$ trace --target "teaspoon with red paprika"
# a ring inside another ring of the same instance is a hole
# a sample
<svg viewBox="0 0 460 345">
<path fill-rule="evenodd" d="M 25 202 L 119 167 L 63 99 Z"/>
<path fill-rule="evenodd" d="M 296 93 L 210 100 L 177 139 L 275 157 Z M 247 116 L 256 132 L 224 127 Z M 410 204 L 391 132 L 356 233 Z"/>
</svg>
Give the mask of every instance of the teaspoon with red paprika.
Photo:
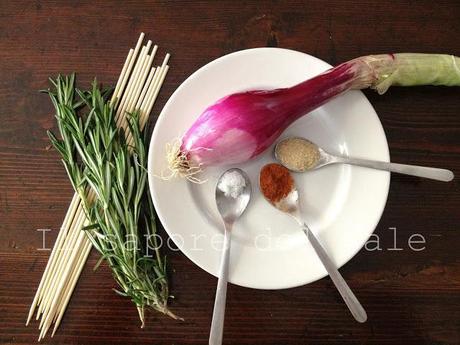
<svg viewBox="0 0 460 345">
<path fill-rule="evenodd" d="M 315 251 L 325 268 L 356 321 L 363 323 L 367 320 L 367 316 L 366 312 L 352 291 L 331 260 L 324 248 L 305 222 L 301 220 L 299 205 L 299 195 L 292 177 L 288 169 L 276 163 L 272 163 L 264 166 L 261 170 L 259 178 L 259 185 L 262 193 L 268 202 L 281 211 L 286 213 L 295 219 L 307 236 Z"/>
</svg>

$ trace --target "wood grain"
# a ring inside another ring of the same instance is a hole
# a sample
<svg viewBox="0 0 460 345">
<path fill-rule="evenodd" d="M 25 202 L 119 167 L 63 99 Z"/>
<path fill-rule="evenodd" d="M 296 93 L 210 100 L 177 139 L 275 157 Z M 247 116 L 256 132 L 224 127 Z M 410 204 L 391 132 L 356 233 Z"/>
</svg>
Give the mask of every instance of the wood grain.
<svg viewBox="0 0 460 345">
<path fill-rule="evenodd" d="M 46 130 L 55 127 L 50 101 L 36 90 L 47 87 L 47 76 L 76 71 L 80 82 L 87 86 L 94 76 L 107 85 L 115 82 L 127 52 L 142 30 L 160 46 L 160 54 L 171 52 L 171 68 L 154 111 L 157 115 L 168 97 L 187 76 L 210 60 L 233 51 L 259 46 L 277 46 L 306 52 L 334 64 L 363 54 L 391 52 L 443 52 L 460 55 L 460 3 L 456 1 L 409 1 L 405 2 L 365 1 L 196 1 L 192 2 L 40 1 L 0 1 L 0 344 L 33 344 L 38 336 L 36 322 L 26 328 L 24 324 L 29 306 L 50 252 L 40 251 L 43 239 L 37 229 L 50 228 L 47 246 L 54 240 L 72 195 L 72 190 L 56 153 L 48 148 Z M 368 311 L 369 321 L 362 325 L 353 321 L 328 278 L 306 286 L 282 291 L 258 291 L 235 286 L 229 286 L 224 344 L 270 344 L 275 345 L 314 344 L 460 344 L 460 228 L 460 186 L 458 180 L 446 184 L 393 175 L 387 207 L 375 233 L 380 239 L 381 251 L 362 251 L 340 270 Z M 45 337 L 44 344 L 207 344 L 216 279 L 195 266 L 179 252 L 170 252 L 172 293 L 176 296 L 171 308 L 187 321 L 180 322 L 149 312 L 146 329 L 140 330 L 137 314 L 130 301 L 116 295 L 110 290 L 115 286 L 107 267 L 92 271 L 98 255 L 93 253 L 76 289 L 60 329 L 54 338 Z M 421 87 L 410 89 L 395 88 L 382 96 L 365 91 L 385 127 L 393 161 L 445 167 L 460 175 L 460 100 L 458 88 Z M 407 240 L 415 232 L 426 238 L 426 249 L 417 253 L 408 248 Z M 389 227 L 396 227 L 399 251 L 387 250 L 393 246 L 393 232 Z"/>
</svg>

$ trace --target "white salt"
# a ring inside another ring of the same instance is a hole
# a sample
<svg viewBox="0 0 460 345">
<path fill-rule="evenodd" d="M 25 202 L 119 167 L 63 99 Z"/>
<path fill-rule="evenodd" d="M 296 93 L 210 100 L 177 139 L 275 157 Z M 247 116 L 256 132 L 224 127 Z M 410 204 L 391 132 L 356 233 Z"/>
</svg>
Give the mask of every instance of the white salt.
<svg viewBox="0 0 460 345">
<path fill-rule="evenodd" d="M 246 186 L 246 182 L 244 177 L 237 171 L 230 171 L 232 172 L 225 173 L 218 185 L 219 190 L 220 190 L 228 197 L 237 198 L 243 191 Z"/>
</svg>

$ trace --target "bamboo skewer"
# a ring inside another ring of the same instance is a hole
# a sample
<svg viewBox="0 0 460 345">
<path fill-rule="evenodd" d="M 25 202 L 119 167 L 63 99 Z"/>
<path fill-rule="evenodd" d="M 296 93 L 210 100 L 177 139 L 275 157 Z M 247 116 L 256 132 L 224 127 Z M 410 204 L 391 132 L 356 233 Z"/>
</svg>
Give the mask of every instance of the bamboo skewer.
<svg viewBox="0 0 460 345">
<path fill-rule="evenodd" d="M 150 99 L 147 108 L 145 120 L 141 125 L 145 125 L 146 122 L 148 118 L 148 114 L 150 114 L 156 99 L 159 93 L 160 88 L 163 83 L 167 73 L 169 69 L 169 65 L 165 65 L 161 72 L 160 79 L 156 85 L 153 95 Z"/>
<path fill-rule="evenodd" d="M 128 64 L 131 59 L 133 54 L 134 54 L 134 50 L 132 49 L 130 49 L 124 65 L 121 72 L 121 76 L 123 76 L 126 72 L 127 67 L 128 69 Z M 122 86 L 122 78 L 119 78 L 115 87 L 111 100 L 113 102 L 116 98 L 120 89 Z"/>
<path fill-rule="evenodd" d="M 73 230 L 67 238 L 68 242 L 65 243 L 62 249 L 64 255 L 61 256 L 61 261 L 57 264 L 58 270 L 53 278 L 53 284 L 51 285 L 44 298 L 45 303 L 42 303 L 47 307 L 43 311 L 43 315 L 47 314 L 51 306 L 49 303 L 50 299 L 54 298 L 53 293 L 55 294 L 60 291 L 58 283 L 62 278 L 63 275 L 67 273 L 72 266 L 73 262 L 71 257 L 69 257 L 68 253 L 75 250 L 76 244 L 78 240 L 78 236 L 81 231 L 76 231 L 72 229 L 81 229 L 83 225 L 86 220 L 86 216 L 83 210 L 82 205 L 77 211 L 73 222 L 70 229 Z M 92 194 L 89 196 L 90 200 L 94 200 L 94 195 Z M 44 319 L 42 315 L 42 321 L 39 327 L 41 329 Z"/>
<path fill-rule="evenodd" d="M 68 260 L 66 253 L 74 248 L 76 237 L 76 233 L 71 231 L 67 231 L 67 236 L 60 251 L 61 255 L 57 258 L 55 266 L 55 271 L 49 278 L 48 284 L 45 288 L 41 303 L 38 310 L 37 317 L 41 314 L 47 313 L 48 301 L 51 295 L 55 290 L 57 282 Z M 81 225 L 84 219 L 84 214 L 77 211 L 80 209 L 77 209 L 71 222 L 69 222 L 69 229 L 72 229 Z"/>
<path fill-rule="evenodd" d="M 92 247 L 91 241 L 87 240 L 84 245 L 84 249 L 76 267 L 73 273 L 72 272 L 72 277 L 66 290 L 61 303 L 59 307 L 59 312 L 54 322 L 54 326 L 51 337 L 53 337 L 55 333 L 59 326 L 71 296 L 79 277 L 88 257 Z"/>
<path fill-rule="evenodd" d="M 131 108 L 131 104 L 134 99 L 139 96 L 138 94 L 140 85 L 144 83 L 148 71 L 149 65 L 152 61 L 152 56 L 146 55 L 139 69 L 139 72 L 137 78 L 132 86 L 131 93 L 125 104 L 124 109 L 123 107 L 122 113 L 130 113 L 132 109 Z M 121 122 L 127 121 L 126 117 L 120 117 Z M 124 124 L 120 125 L 124 128 Z"/>
<path fill-rule="evenodd" d="M 41 317 L 39 327 L 40 331 L 39 342 L 45 335 L 54 322 L 52 337 L 58 328 L 77 282 L 91 250 L 92 243 L 81 228 L 88 223 L 82 202 L 77 193 L 75 193 L 70 204 L 41 280 L 35 295 L 25 324 L 28 325 L 37 307 L 37 320 Z M 167 63 L 170 55 L 166 55 L 161 67 L 151 67 L 158 48 L 155 44 L 149 54 L 152 43 L 150 40 L 141 48 L 145 33 L 141 33 L 134 49 L 130 49 L 115 87 L 111 100 L 116 112 L 116 118 L 117 126 L 124 129 L 126 136 L 127 143 L 132 145 L 132 136 L 129 130 L 126 113 L 139 109 L 140 113 L 139 121 L 141 129 L 144 127 L 169 67 Z M 88 197 L 91 202 L 95 196 L 93 192 L 89 192 Z"/>
<path fill-rule="evenodd" d="M 40 335 L 39 340 L 44 337 L 49 328 L 51 324 L 52 319 L 57 307 L 56 302 L 60 295 L 55 294 L 52 299 L 50 307 L 46 316 L 42 316 L 42 321 L 44 320 Z M 76 249 L 72 251 L 71 258 L 70 256 L 70 261 L 73 261 L 79 251 L 79 247 L 85 235 L 84 231 L 80 231 L 77 240 L 76 245 Z M 63 287 L 66 282 L 68 275 L 68 270 L 63 275 L 59 283 L 57 290 L 60 291 Z"/>
<path fill-rule="evenodd" d="M 71 232 L 66 238 L 62 248 L 61 249 L 61 255 L 64 250 L 64 255 L 59 256 L 56 263 L 56 270 L 52 276 L 50 276 L 49 285 L 45 288 L 46 290 L 39 308 L 37 315 L 44 314 L 47 312 L 48 303 L 47 303 L 53 291 L 55 291 L 56 285 L 59 277 L 68 259 L 65 254 L 68 251 L 73 249 L 75 243 L 76 237 L 76 232 Z M 72 223 L 71 228 L 79 226 L 83 221 L 84 219 L 82 214 L 77 214 Z"/>
<path fill-rule="evenodd" d="M 46 266 L 43 276 L 40 282 L 30 309 L 26 323 L 26 327 L 28 325 L 33 315 L 36 306 L 39 302 L 41 298 L 41 292 L 43 287 L 47 281 L 47 278 L 54 267 L 54 259 L 57 253 L 63 242 L 68 229 L 66 226 L 68 220 L 73 214 L 74 205 L 78 201 L 76 198 L 72 198 L 72 200 L 63 222 L 63 225 L 57 237 L 56 242 Z"/>
<path fill-rule="evenodd" d="M 56 278 L 52 278 L 53 283 L 48 290 L 40 307 L 44 307 L 39 309 L 38 315 L 42 314 L 41 315 L 41 320 L 39 325 L 39 329 L 41 329 L 47 317 L 52 306 L 50 303 L 56 294 L 55 292 L 59 291 L 59 284 L 62 280 L 62 276 L 65 274 L 67 269 L 71 263 L 72 257 L 66 257 L 69 255 L 62 255 L 61 265 L 56 273 Z M 77 231 L 73 231 L 70 236 L 71 237 L 68 244 L 62 249 L 68 252 L 73 252 L 76 245 L 79 233 Z M 85 219 L 84 214 L 80 213 L 77 218 L 75 224 L 71 228 L 81 228 L 82 225 Z"/>
<path fill-rule="evenodd" d="M 132 106 L 137 100 L 138 99 L 145 81 L 147 77 L 148 73 L 153 61 L 156 51 L 158 47 L 155 45 L 151 55 L 146 61 L 141 72 L 141 76 L 137 82 L 133 91 L 133 96 L 127 106 L 128 111 L 133 111 Z"/>
<path fill-rule="evenodd" d="M 120 74 L 119 81 L 121 80 L 119 89 L 114 91 L 111 102 L 112 101 L 113 102 L 118 99 L 119 100 L 124 90 L 126 84 L 130 75 L 131 71 L 136 59 L 138 53 L 145 35 L 144 33 L 141 33 L 139 37 L 133 52 L 130 57 L 130 54 L 129 54 L 124 64 L 128 66 L 124 72 L 124 66 Z M 116 107 L 116 103 L 114 106 Z M 118 81 L 117 84 L 118 86 Z"/>
<path fill-rule="evenodd" d="M 123 96 L 127 96 L 122 98 L 117 110 L 118 121 L 122 121 L 125 116 L 120 116 L 120 114 L 124 114 L 124 110 L 126 109 L 126 102 L 131 96 L 132 90 L 140 72 L 141 67 L 144 61 L 144 58 L 146 54 L 147 48 L 148 47 L 149 49 L 151 45 L 151 41 L 148 41 L 147 46 L 144 46 L 141 51 L 139 58 L 133 71 L 131 78 L 130 78 L 125 90 Z"/>
<path fill-rule="evenodd" d="M 153 107 L 155 101 L 165 77 L 169 67 L 167 63 L 169 59 L 170 55 L 167 53 L 161 67 L 157 67 L 155 71 L 153 71 L 153 77 L 147 89 L 146 87 L 147 94 L 144 99 L 142 96 L 142 92 L 134 109 L 140 109 L 141 113 L 139 118 L 141 129 L 145 126 L 149 115 Z M 128 141 L 132 139 L 131 133 L 129 131 L 127 138 Z"/>
<path fill-rule="evenodd" d="M 135 108 L 140 109 L 141 105 L 142 102 L 146 95 L 148 91 L 152 81 L 156 73 L 159 68 L 153 67 L 152 67 L 150 71 L 145 84 L 137 101 Z"/>
</svg>

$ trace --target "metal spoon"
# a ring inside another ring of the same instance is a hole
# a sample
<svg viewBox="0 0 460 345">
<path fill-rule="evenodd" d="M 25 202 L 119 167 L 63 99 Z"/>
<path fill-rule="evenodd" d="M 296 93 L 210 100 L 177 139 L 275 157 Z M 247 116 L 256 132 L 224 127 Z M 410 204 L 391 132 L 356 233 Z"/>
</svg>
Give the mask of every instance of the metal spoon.
<svg viewBox="0 0 460 345">
<path fill-rule="evenodd" d="M 246 208 L 250 199 L 252 190 L 249 178 L 245 172 L 237 168 L 233 168 L 228 170 L 221 175 L 217 184 L 215 197 L 218 210 L 223 220 L 225 230 L 218 282 L 217 286 L 211 327 L 209 341 L 209 345 L 217 345 L 222 343 L 223 327 L 224 323 L 229 259 L 230 255 L 231 232 L 234 222 L 239 218 Z M 239 176 L 244 179 L 244 185 L 241 189 L 236 186 L 223 186 L 222 182 L 231 175 L 228 174 L 233 174 L 233 179 Z"/>
<path fill-rule="evenodd" d="M 301 227 L 329 275 L 337 289 L 356 321 L 362 323 L 367 320 L 367 316 L 366 312 L 352 291 L 331 260 L 323 246 L 321 244 L 305 222 L 301 218 L 299 207 L 299 194 L 294 184 L 290 193 L 279 201 L 275 202 L 266 197 L 261 187 L 262 193 L 268 202 L 278 209 L 294 218 Z"/>
<path fill-rule="evenodd" d="M 308 170 L 315 170 L 328 165 L 340 163 L 353 165 L 392 172 L 425 178 L 447 182 L 451 181 L 454 177 L 453 172 L 449 170 L 422 166 L 393 163 L 372 160 L 344 157 L 331 154 L 325 151 L 324 150 L 308 140 L 303 138 L 291 137 L 278 142 L 275 147 L 275 158 L 283 165 L 287 168 L 295 172 L 304 172 Z M 314 146 L 319 154 L 311 166 L 304 169 L 299 169 L 288 162 L 279 153 L 281 145 L 291 139 L 300 140 L 313 145 L 312 150 L 314 155 Z"/>
</svg>

